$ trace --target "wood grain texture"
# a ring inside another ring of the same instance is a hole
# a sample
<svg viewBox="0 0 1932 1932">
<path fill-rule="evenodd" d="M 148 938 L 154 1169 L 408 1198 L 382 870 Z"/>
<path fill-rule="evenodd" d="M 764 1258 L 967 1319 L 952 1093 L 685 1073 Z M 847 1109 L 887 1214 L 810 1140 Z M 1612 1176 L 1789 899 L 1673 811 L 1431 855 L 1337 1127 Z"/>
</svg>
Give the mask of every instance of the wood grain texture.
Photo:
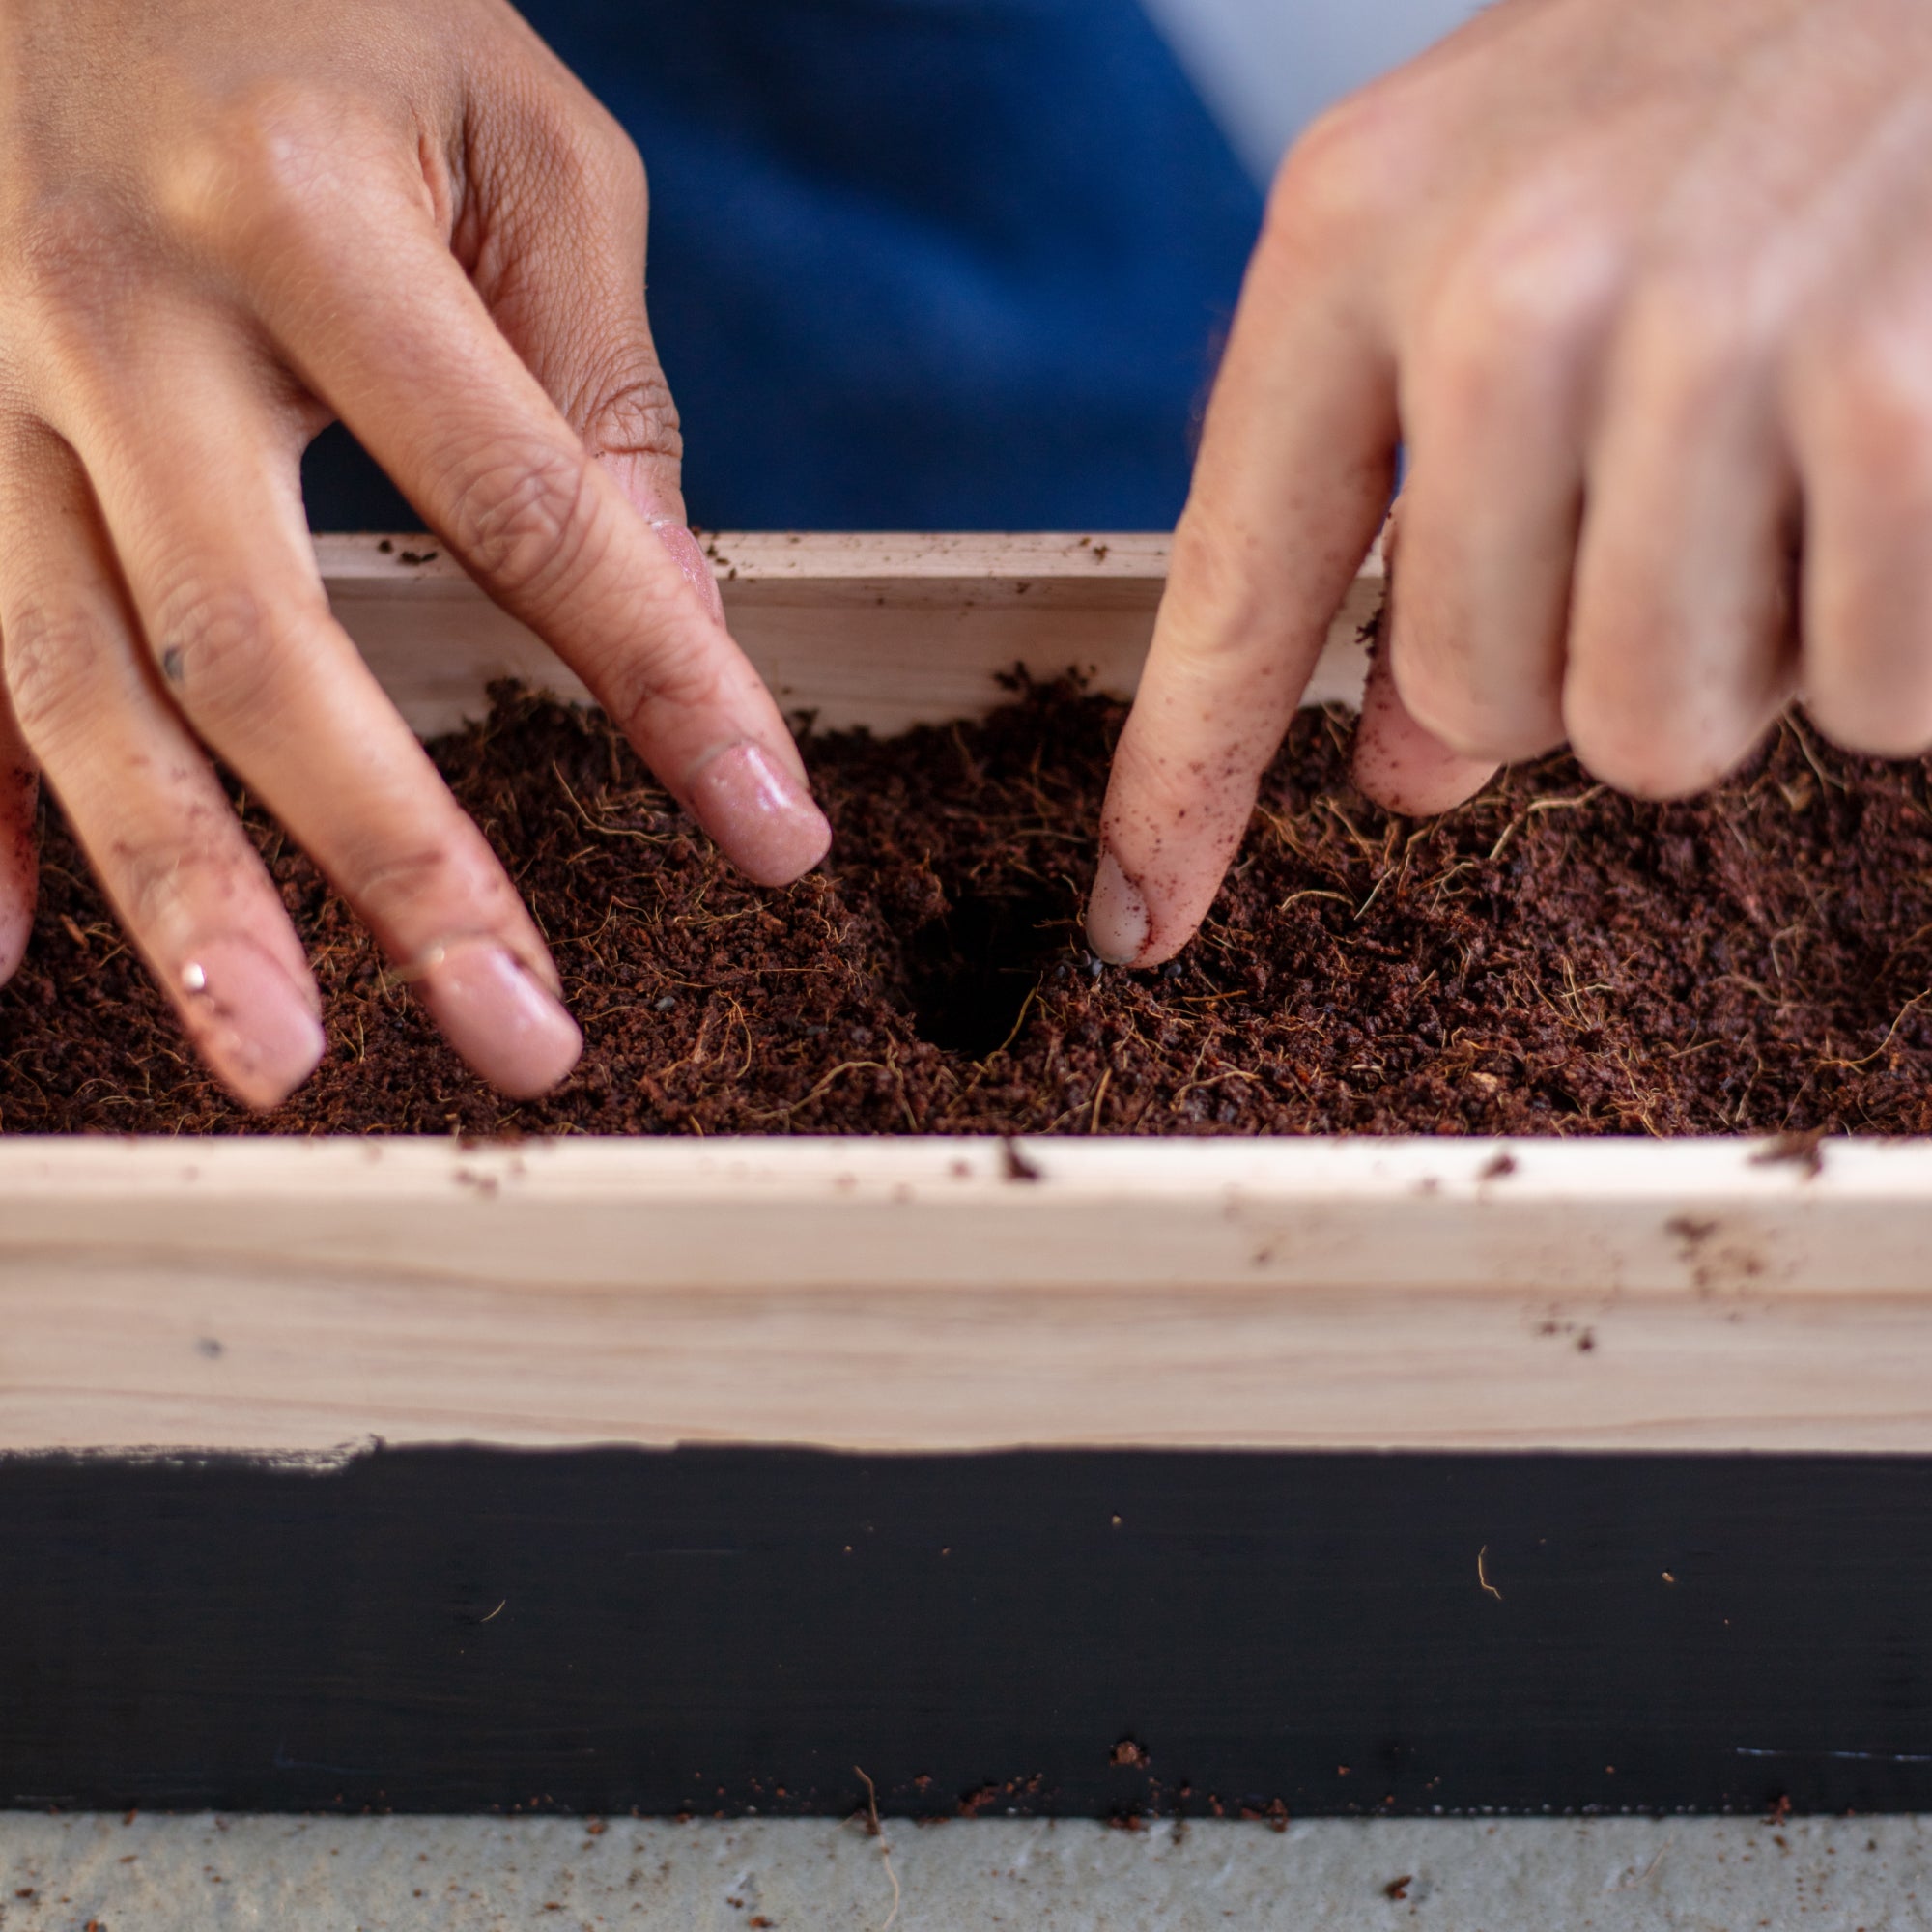
<svg viewBox="0 0 1932 1932">
<path fill-rule="evenodd" d="M 159 1446 L 313 1451 L 365 1440 L 668 1444 L 703 1440 L 934 1452 L 1028 1444 L 1932 1451 L 1932 1147 L 1840 1143 L 1816 1175 L 1736 1143 L 1028 1143 L 1020 1180 L 997 1142 L 568 1142 L 470 1150 L 440 1142 L 145 1143 L 0 1141 L 0 1448 Z"/>
<path fill-rule="evenodd" d="M 1169 542 L 1164 535 L 722 533 L 709 540 L 732 631 L 788 711 L 810 710 L 827 729 L 862 724 L 883 732 L 986 712 L 1004 696 L 997 677 L 1021 663 L 1040 677 L 1078 668 L 1100 690 L 1127 696 L 1135 689 L 1166 575 Z M 479 714 L 486 685 L 507 676 L 582 701 L 584 688 L 528 631 L 496 608 L 429 538 L 321 535 L 315 548 L 333 609 L 411 724 L 429 736 Z M 1378 609 L 1383 582 L 1378 551 L 1369 561 L 1337 619 L 1306 701 L 1355 701 L 1365 667 L 1359 634 Z"/>
</svg>

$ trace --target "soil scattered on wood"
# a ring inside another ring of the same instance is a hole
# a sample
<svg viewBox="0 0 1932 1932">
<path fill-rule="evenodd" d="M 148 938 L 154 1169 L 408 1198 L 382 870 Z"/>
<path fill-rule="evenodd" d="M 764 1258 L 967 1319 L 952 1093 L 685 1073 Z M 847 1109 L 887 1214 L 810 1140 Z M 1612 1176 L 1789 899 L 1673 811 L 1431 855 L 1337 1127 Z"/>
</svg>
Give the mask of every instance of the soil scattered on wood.
<svg viewBox="0 0 1932 1932">
<path fill-rule="evenodd" d="M 1932 1132 L 1932 771 L 1844 757 L 1790 721 L 1744 774 L 1705 800 L 1650 807 L 1606 792 L 1563 756 L 1519 768 L 1441 820 L 1404 821 L 1368 805 L 1348 783 L 1349 720 L 1304 712 L 1268 779 L 1247 843 L 1204 932 L 1179 962 L 1147 974 L 1102 968 L 1081 944 L 1079 915 L 1119 705 L 1060 685 L 1026 689 L 990 720 L 877 742 L 860 733 L 813 737 L 806 750 L 838 839 L 827 866 L 794 889 L 766 892 L 734 876 L 602 720 L 505 689 L 488 721 L 435 747 L 438 764 L 507 861 L 552 944 L 589 1044 L 579 1073 L 547 1100 L 508 1104 L 469 1076 L 308 862 L 244 799 L 244 813 L 314 958 L 328 1006 L 329 1052 L 316 1078 L 276 1117 L 250 1119 L 201 1074 L 51 810 L 45 827 L 43 898 L 27 967 L 0 998 L 0 1131 L 125 1132 L 1476 1134 L 1776 1133 L 1808 1164 L 1820 1132 Z"/>
</svg>

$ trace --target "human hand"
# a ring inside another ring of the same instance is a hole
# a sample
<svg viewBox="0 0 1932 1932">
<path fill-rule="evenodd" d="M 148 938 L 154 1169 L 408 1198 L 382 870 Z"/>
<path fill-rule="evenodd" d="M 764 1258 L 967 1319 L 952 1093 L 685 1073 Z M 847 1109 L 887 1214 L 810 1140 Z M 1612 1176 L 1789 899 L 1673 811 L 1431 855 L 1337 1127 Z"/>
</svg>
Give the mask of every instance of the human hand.
<svg viewBox="0 0 1932 1932">
<path fill-rule="evenodd" d="M 1149 966 L 1178 952 L 1207 913 L 1338 604 L 1388 505 L 1398 441 L 1406 449 L 1400 569 L 1357 738 L 1356 782 L 1395 810 L 1440 811 L 1475 791 L 1497 764 L 1569 744 L 1597 778 L 1647 798 L 1701 790 L 1740 761 L 1797 692 L 1823 731 L 1859 753 L 1912 754 L 1932 740 L 1932 14 L 1915 0 L 1503 0 L 1435 49 L 1330 112 L 1292 153 L 1278 181 L 1213 399 L 1147 674 L 1117 755 L 1088 930 L 1101 957 Z"/>
<path fill-rule="evenodd" d="M 0 980 L 17 965 L 32 906 L 31 769 L 45 773 L 125 923 L 213 1070 L 247 1104 L 277 1104 L 323 1054 L 316 984 L 274 889 L 223 797 L 203 746 L 221 757 L 318 861 L 414 985 L 453 1045 L 501 1090 L 533 1094 L 564 1076 L 582 1047 L 546 946 L 501 867 L 329 614 L 301 511 L 298 456 L 330 418 L 344 419 L 469 573 L 575 668 L 668 786 L 753 878 L 781 884 L 821 858 L 830 836 L 776 705 L 726 634 L 710 571 L 682 519 L 677 425 L 643 312 L 645 177 L 625 135 L 502 0 L 335 0 L 316 10 L 249 0 L 0 0 Z"/>
</svg>

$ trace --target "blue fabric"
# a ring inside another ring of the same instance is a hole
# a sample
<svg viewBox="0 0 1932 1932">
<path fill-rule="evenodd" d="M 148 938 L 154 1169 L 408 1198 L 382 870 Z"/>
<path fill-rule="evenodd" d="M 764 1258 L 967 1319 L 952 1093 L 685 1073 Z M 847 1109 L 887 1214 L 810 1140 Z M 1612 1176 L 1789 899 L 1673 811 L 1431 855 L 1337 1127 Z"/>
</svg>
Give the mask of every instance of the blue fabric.
<svg viewBox="0 0 1932 1932">
<path fill-rule="evenodd" d="M 1183 501 L 1195 422 L 1260 217 L 1260 195 L 1135 0 L 530 0 L 527 17 L 625 124 L 644 155 L 652 183 L 650 298 L 654 328 L 686 428 L 688 502 L 700 524 L 758 527 L 1166 527 Z"/>
</svg>

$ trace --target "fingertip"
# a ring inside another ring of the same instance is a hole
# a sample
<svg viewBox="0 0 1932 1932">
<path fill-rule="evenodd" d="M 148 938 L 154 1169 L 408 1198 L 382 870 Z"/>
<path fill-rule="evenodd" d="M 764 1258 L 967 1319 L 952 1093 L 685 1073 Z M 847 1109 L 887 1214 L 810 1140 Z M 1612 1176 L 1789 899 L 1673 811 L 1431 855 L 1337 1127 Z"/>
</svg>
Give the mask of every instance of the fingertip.
<svg viewBox="0 0 1932 1932">
<path fill-rule="evenodd" d="M 327 1049 L 326 1036 L 313 1009 L 313 989 L 299 986 L 267 950 L 245 933 L 217 934 L 198 945 L 179 972 L 173 991 L 185 1027 L 205 1061 L 230 1094 L 250 1111 L 269 1112 L 280 1106 L 317 1068 Z"/>
<path fill-rule="evenodd" d="M 1088 943 L 1094 955 L 1108 965 L 1126 966 L 1142 963 L 1143 954 L 1148 951 L 1152 923 L 1141 889 L 1125 870 L 1110 845 L 1103 844 L 1087 908 L 1085 926 Z"/>
<path fill-rule="evenodd" d="M 803 784 L 763 745 L 745 739 L 712 753 L 690 781 L 690 809 L 734 865 L 756 884 L 774 887 L 791 884 L 820 863 L 830 850 L 832 826 Z"/>
<path fill-rule="evenodd" d="M 582 1055 L 584 1040 L 574 1019 L 526 965 L 498 941 L 485 936 L 468 936 L 432 947 L 413 972 L 431 1014 L 456 1051 L 487 1082 L 511 1098 L 533 1099 L 549 1092 L 569 1075 Z"/>
<path fill-rule="evenodd" d="M 830 823 L 813 808 L 811 813 L 787 830 L 782 839 L 774 839 L 770 845 L 734 861 L 755 885 L 776 889 L 793 885 L 819 866 L 829 854 L 834 837 Z"/>
<path fill-rule="evenodd" d="M 1426 748 L 1409 746 L 1397 749 L 1362 732 L 1357 737 L 1352 772 L 1353 782 L 1365 797 L 1394 813 L 1416 817 L 1435 816 L 1451 810 L 1477 795 L 1498 768 L 1493 762 L 1467 759 L 1433 742 Z"/>
<path fill-rule="evenodd" d="M 311 1078 L 327 1048 L 319 1034 L 312 1053 L 305 1058 L 305 1064 L 291 1066 L 285 1076 L 279 1077 L 258 1070 L 239 1075 L 219 1067 L 215 1069 L 222 1085 L 232 1097 L 251 1113 L 266 1115 L 275 1113 Z"/>
<path fill-rule="evenodd" d="M 1444 744 L 1411 716 L 1397 691 L 1383 651 L 1372 661 L 1356 733 L 1351 775 L 1355 785 L 1366 797 L 1388 810 L 1407 816 L 1431 816 L 1446 811 L 1479 792 L 1498 767 L 1493 759 L 1472 758 Z"/>
</svg>

